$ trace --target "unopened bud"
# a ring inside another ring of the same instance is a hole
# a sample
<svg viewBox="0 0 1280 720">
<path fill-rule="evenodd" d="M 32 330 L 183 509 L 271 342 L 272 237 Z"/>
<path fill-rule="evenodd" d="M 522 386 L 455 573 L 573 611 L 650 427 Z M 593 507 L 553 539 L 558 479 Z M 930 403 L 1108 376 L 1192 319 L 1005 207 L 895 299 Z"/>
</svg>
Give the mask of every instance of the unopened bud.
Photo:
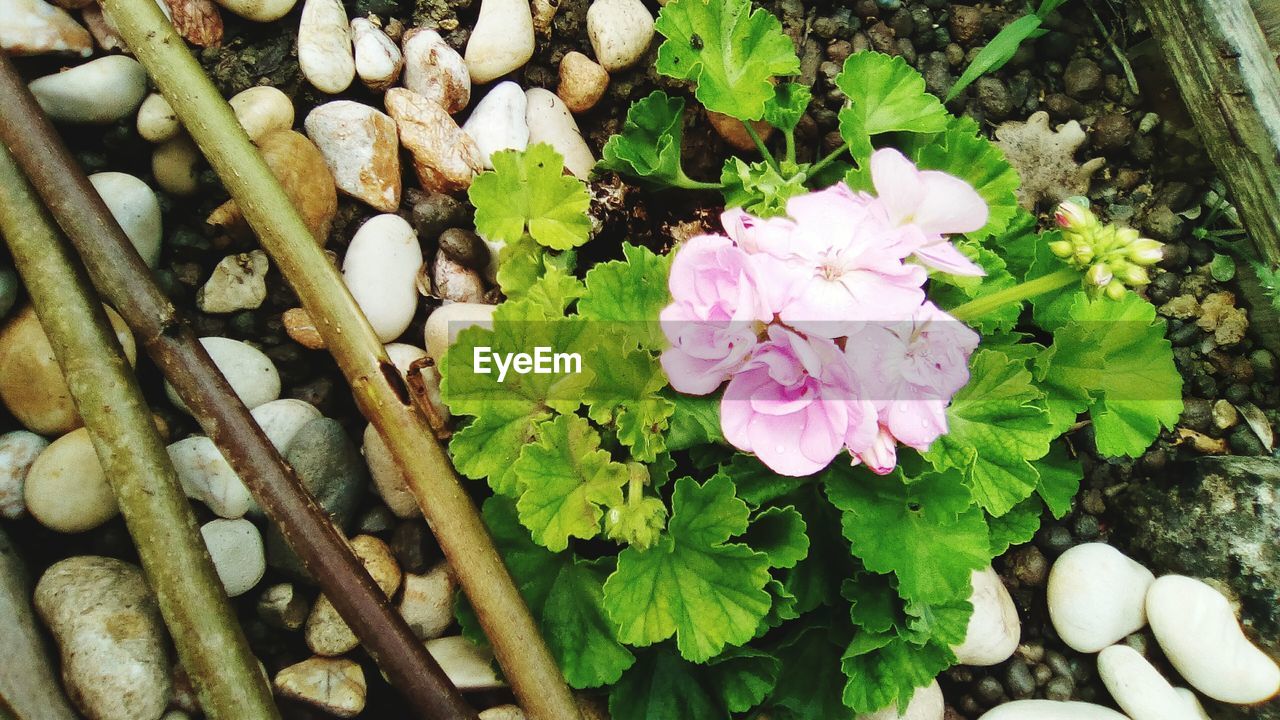
<svg viewBox="0 0 1280 720">
<path fill-rule="evenodd" d="M 1059 226 L 1070 231 L 1080 231 L 1095 226 L 1097 222 L 1097 218 L 1087 207 L 1069 200 L 1060 203 L 1055 213 L 1055 219 Z"/>
<path fill-rule="evenodd" d="M 1154 265 L 1163 258 L 1163 243 L 1147 238 L 1138 238 L 1127 247 L 1127 258 L 1136 264 L 1145 266 Z"/>
<path fill-rule="evenodd" d="M 1090 264 L 1093 260 L 1095 256 L 1093 248 L 1088 245 L 1079 245 L 1076 249 L 1073 258 L 1075 263 L 1082 267 Z"/>
<path fill-rule="evenodd" d="M 1105 295 L 1111 300 L 1118 301 L 1122 299 L 1126 292 L 1126 288 L 1124 284 L 1118 281 L 1113 281 L 1107 285 L 1104 290 Z"/>
<path fill-rule="evenodd" d="M 1121 278 L 1124 283 L 1131 287 L 1138 287 L 1146 285 L 1150 282 L 1149 276 L 1145 268 L 1132 264 L 1127 264 L 1121 272 Z"/>
<path fill-rule="evenodd" d="M 1051 252 L 1056 256 L 1062 259 L 1066 259 L 1072 256 L 1074 252 L 1074 247 L 1071 242 L 1064 240 L 1050 242 L 1048 246 Z"/>
<path fill-rule="evenodd" d="M 1098 287 L 1103 287 L 1108 285 L 1113 279 L 1113 274 L 1105 263 L 1101 263 L 1091 265 L 1086 273 L 1086 280 L 1091 284 Z"/>
</svg>

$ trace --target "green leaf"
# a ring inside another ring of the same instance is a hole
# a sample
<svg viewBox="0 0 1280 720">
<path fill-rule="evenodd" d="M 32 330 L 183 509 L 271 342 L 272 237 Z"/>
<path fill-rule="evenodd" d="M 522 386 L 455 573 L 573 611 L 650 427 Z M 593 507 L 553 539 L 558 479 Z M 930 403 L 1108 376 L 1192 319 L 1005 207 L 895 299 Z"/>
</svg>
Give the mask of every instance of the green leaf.
<svg viewBox="0 0 1280 720">
<path fill-rule="evenodd" d="M 812 478 L 801 478 L 779 475 L 763 464 L 754 456 L 738 453 L 720 467 L 717 474 L 728 477 L 734 484 L 737 496 L 753 507 L 759 507 L 784 496 L 796 489 L 810 483 Z"/>
<path fill-rule="evenodd" d="M 858 713 L 869 713 L 891 706 L 905 708 L 916 688 L 927 685 L 954 661 L 954 655 L 945 647 L 932 643 L 921 646 L 893 634 L 877 634 L 861 632 L 855 636 L 842 657 L 841 666 L 848 680 L 843 695 L 844 703 Z"/>
<path fill-rule="evenodd" d="M 1079 489 L 1083 476 L 1083 470 L 1078 459 L 1071 457 L 1062 441 L 1057 441 L 1051 445 L 1049 453 L 1036 464 L 1039 474 L 1039 482 L 1036 489 L 1037 493 L 1056 519 L 1060 519 L 1070 512 L 1073 499 Z"/>
<path fill-rule="evenodd" d="M 609 712 L 614 720 L 728 720 L 733 712 L 745 712 L 761 702 L 776 682 L 780 667 L 777 659 L 759 651 L 744 650 L 726 654 L 709 665 L 693 665 L 667 647 L 661 647 L 641 654 L 635 665 L 623 675 L 622 679 L 609 694 Z"/>
<path fill-rule="evenodd" d="M 656 255 L 648 249 L 624 243 L 622 247 L 625 260 L 600 263 L 587 272 L 585 279 L 587 290 L 578 304 L 578 312 L 581 317 L 599 324 L 607 324 L 611 333 L 636 341 L 641 347 L 653 350 L 665 350 L 667 343 L 658 320 L 659 313 L 672 300 L 667 285 L 668 273 L 674 254 Z"/>
<path fill-rule="evenodd" d="M 764 120 L 776 128 L 784 132 L 792 132 L 798 124 L 813 98 L 809 87 L 800 83 L 788 82 L 778 85 L 775 93 L 766 104 L 764 116 Z"/>
<path fill-rule="evenodd" d="M 780 507 L 774 506 L 757 513 L 742 539 L 747 545 L 767 556 L 771 567 L 778 568 L 792 568 L 807 556 L 809 548 L 809 539 L 805 522 L 799 511 L 793 506 Z"/>
<path fill-rule="evenodd" d="M 605 535 L 616 542 L 623 543 L 644 550 L 652 546 L 657 540 L 666 524 L 668 510 L 660 497 L 643 497 L 631 498 L 624 504 L 610 509 L 605 518 Z M 637 463 L 628 464 L 628 473 L 634 476 L 638 474 L 643 482 L 648 480 L 648 469 Z"/>
<path fill-rule="evenodd" d="M 1085 292 L 1081 284 L 1074 283 L 1057 290 L 1038 295 L 1030 299 L 1033 310 L 1033 321 L 1043 329 L 1051 332 L 1055 331 L 1068 321 L 1071 308 L 1078 299 L 1085 298 Z M 1029 281 L 1050 274 L 1066 267 L 1063 261 L 1051 253 L 1048 244 L 1061 238 L 1060 231 L 1052 230 L 1040 235 L 1039 242 L 1034 249 L 1034 256 L 1024 280 Z"/>
<path fill-rule="evenodd" d="M 672 391 L 664 394 L 675 406 L 670 422 L 666 443 L 669 450 L 683 450 L 699 445 L 724 443 L 720 427 L 720 401 L 714 396 L 689 396 Z"/>
<path fill-rule="evenodd" d="M 658 394 L 668 383 L 656 356 L 646 350 L 623 351 L 627 343 L 603 341 L 595 344 L 585 357 L 596 374 L 582 399 L 589 407 L 589 418 L 602 425 L 614 425 L 617 429 L 618 439 L 631 450 L 636 461 L 649 462 L 665 449 L 665 430 L 676 405 Z"/>
<path fill-rule="evenodd" d="M 535 443 L 527 445 L 520 452 L 514 470 L 526 488 L 517 503 L 521 523 L 530 530 L 535 541 L 553 551 L 566 550 L 570 537 L 590 539 L 598 535 L 604 508 L 621 505 L 623 501 L 622 489 L 628 478 L 626 466 L 610 460 L 609 452 L 599 449 L 600 437 L 586 420 L 575 415 L 563 415 L 539 426 Z"/>
<path fill-rule="evenodd" d="M 503 243 L 498 252 L 498 266 L 496 278 L 499 287 L 508 299 L 518 299 L 524 296 L 547 272 L 558 271 L 566 278 L 570 278 L 576 259 L 575 251 L 555 253 L 536 243 L 533 239 L 526 235 L 514 243 Z"/>
<path fill-rule="evenodd" d="M 695 96 L 710 111 L 719 112 L 744 121 L 762 119 L 766 104 L 774 94 L 773 77 L 799 74 L 800 64 L 791 39 L 783 33 L 780 21 L 764 9 L 752 10 L 750 0 L 673 0 L 661 8 L 654 28 L 666 38 L 659 49 L 656 66 L 659 73 L 678 79 L 696 82 Z"/>
<path fill-rule="evenodd" d="M 576 178 L 563 175 L 563 158 L 548 144 L 538 143 L 524 151 L 508 150 L 492 154 L 494 170 L 476 176 L 467 195 L 476 209 L 475 220 L 477 231 L 487 239 L 514 243 L 527 233 L 539 244 L 562 251 L 584 244 L 589 238 L 590 228 L 589 208 L 590 198 L 584 183 Z"/>
<path fill-rule="evenodd" d="M 1034 385 L 1031 372 L 1024 365 L 995 350 L 980 350 L 970 359 L 970 382 L 953 397 L 947 412 L 949 431 L 938 439 L 923 456 L 939 469 L 954 468 L 961 470 L 979 505 L 993 515 L 1000 516 L 1034 492 L 1038 476 L 1032 463 L 1048 453 L 1049 444 L 1056 436 L 1043 402 L 1044 396 Z"/>
<path fill-rule="evenodd" d="M 848 634 L 835 632 L 830 627 L 819 624 L 809 624 L 790 636 L 775 650 L 782 669 L 775 690 L 769 701 L 771 709 L 770 716 L 776 720 L 855 720 L 855 713 L 843 704 L 842 695 L 846 679 L 840 669 L 840 660 L 846 641 L 842 641 L 840 634 L 847 640 Z"/>
<path fill-rule="evenodd" d="M 1001 68 L 1014 56 L 1022 42 L 1032 36 L 1042 23 L 1042 18 L 1033 13 L 1021 17 L 1005 26 L 974 58 L 948 93 L 945 102 L 949 102 L 960 94 L 971 83 L 983 75 Z"/>
<path fill-rule="evenodd" d="M 808 193 L 807 178 L 798 167 L 782 162 L 782 174 L 769 160 L 749 164 L 737 157 L 731 157 L 726 160 L 721 176 L 726 207 L 740 207 L 757 217 L 772 217 L 786 215 L 786 203 L 790 198 Z"/>
<path fill-rule="evenodd" d="M 1039 528 L 1041 515 L 1044 505 L 1038 496 L 1032 495 L 1016 505 L 1003 515 L 988 518 L 991 540 L 991 552 L 993 556 L 1003 555 L 1010 546 L 1023 544 L 1031 540 Z"/>
<path fill-rule="evenodd" d="M 907 622 L 906 632 L 900 634 L 919 646 L 929 642 L 948 648 L 959 645 L 964 641 L 974 608 L 968 598 L 971 594 L 971 589 L 967 589 L 961 597 L 954 598 L 946 602 L 933 604 L 914 602 L 908 602 L 905 607 Z"/>
<path fill-rule="evenodd" d="M 870 156 L 872 150 L 871 137 L 887 132 L 904 131 L 919 133 L 938 133 L 947 128 L 947 113 L 937 98 L 926 92 L 924 79 L 900 57 L 893 57 L 877 52 L 859 52 L 849 56 L 835 82 L 849 100 L 849 106 L 839 111 L 839 131 L 850 146 L 854 159 L 860 163 Z"/>
<path fill-rule="evenodd" d="M 850 603 L 849 615 L 853 624 L 864 632 L 886 633 L 896 626 L 905 625 L 902 600 L 897 591 L 893 574 L 878 574 L 862 571 L 842 581 L 840 591 L 841 596 Z"/>
<path fill-rule="evenodd" d="M 1211 276 L 1219 282 L 1228 282 L 1235 278 L 1236 272 L 1236 267 L 1235 260 L 1229 255 L 1215 252 L 1209 267 Z"/>
<path fill-rule="evenodd" d="M 525 298 L 505 302 L 495 310 L 493 330 L 473 326 L 462 331 L 441 362 L 441 396 L 454 414 L 477 418 L 453 436 L 450 447 L 460 472 L 474 479 L 487 477 L 495 492 L 515 498 L 523 488 L 512 469 L 522 446 L 534 438 L 538 424 L 550 418 L 552 412 L 573 412 L 592 378 L 590 368 L 583 367 L 581 372 L 509 374 L 500 382 L 492 362 L 486 372 L 476 366 L 477 348 L 489 348 L 492 353 L 527 353 L 539 347 L 552 348 L 554 352 L 582 352 L 583 321 L 563 316 L 564 309 L 579 290 L 576 280 L 556 270 L 530 288 Z"/>
<path fill-rule="evenodd" d="M 764 587 L 770 578 L 768 557 L 743 544 L 726 542 L 747 529 L 748 506 L 733 495 L 733 482 L 717 475 L 701 486 L 688 477 L 676 481 L 668 530 L 653 547 L 643 551 L 629 547 L 619 554 L 617 570 L 605 584 L 605 605 L 624 642 L 638 646 L 652 645 L 675 635 L 682 657 L 700 663 L 718 655 L 726 645 L 739 645 L 751 639 L 770 606 L 770 598 Z"/>
<path fill-rule="evenodd" d="M 840 514 L 826 499 L 817 485 L 810 485 L 788 496 L 804 518 L 810 539 L 810 547 L 807 556 L 792 569 L 784 574 L 783 583 L 786 590 L 796 597 L 796 613 L 807 613 L 822 606 L 835 604 L 840 598 L 840 586 L 843 579 L 851 577 L 856 572 L 854 560 L 841 536 Z"/>
<path fill-rule="evenodd" d="M 630 105 L 622 131 L 610 137 L 603 149 L 599 168 L 629 175 L 647 185 L 657 187 L 679 187 L 688 180 L 682 168 L 681 142 L 684 99 L 671 97 L 659 90 Z"/>
<path fill-rule="evenodd" d="M 947 120 L 945 131 L 924 143 L 911 143 L 907 154 L 913 158 L 921 169 L 940 170 L 968 182 L 986 202 L 988 207 L 988 221 L 984 227 L 966 235 L 977 240 L 1003 233 L 1019 210 L 1015 193 L 1020 183 L 1019 175 L 1008 163 L 999 149 L 979 133 L 979 127 L 970 117 L 952 117 Z"/>
<path fill-rule="evenodd" d="M 1045 383 L 1076 412 L 1088 411 L 1093 422 L 1098 452 L 1105 456 L 1139 456 L 1157 437 L 1162 427 L 1173 428 L 1183 409 L 1181 395 L 1182 379 L 1175 366 L 1170 342 L 1164 337 L 1165 321 L 1156 318 L 1155 307 L 1132 292 L 1119 300 L 1079 298 L 1071 309 L 1070 322 L 1054 333 L 1054 343 L 1042 359 L 1039 369 Z"/>
<path fill-rule="evenodd" d="M 533 543 L 527 531 L 518 521 L 514 504 L 506 498 L 492 497 L 484 503 L 483 517 L 505 562 L 569 683 L 579 689 L 603 686 L 616 682 L 635 661 L 634 656 L 615 638 L 613 628 L 603 612 L 603 580 L 608 568 L 605 562 L 589 562 L 577 559 L 570 553 L 553 553 Z M 462 616 L 467 619 L 463 627 L 470 626 L 473 617 L 468 609 Z"/>
<path fill-rule="evenodd" d="M 879 478 L 864 469 L 843 467 L 838 463 L 823 476 L 829 500 L 842 511 L 842 533 L 850 541 L 853 554 L 862 560 L 867 569 L 876 573 L 894 572 L 899 581 L 899 592 L 904 598 L 925 602 L 942 602 L 952 599 L 969 587 L 971 571 L 985 566 L 991 559 L 988 531 L 982 511 L 975 507 L 958 471 L 930 472 L 906 482 L 901 465 L 894 473 Z"/>
</svg>

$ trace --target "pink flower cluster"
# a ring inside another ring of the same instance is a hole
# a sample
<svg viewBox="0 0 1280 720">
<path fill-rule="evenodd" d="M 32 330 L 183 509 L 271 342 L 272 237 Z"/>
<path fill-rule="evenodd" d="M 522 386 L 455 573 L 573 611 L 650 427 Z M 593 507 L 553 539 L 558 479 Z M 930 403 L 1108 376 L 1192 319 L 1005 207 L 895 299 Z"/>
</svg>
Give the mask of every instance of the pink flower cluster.
<svg viewBox="0 0 1280 720">
<path fill-rule="evenodd" d="M 756 455 L 777 473 L 799 476 L 823 470 L 843 449 L 880 474 L 895 467 L 897 442 L 924 451 L 947 428 L 945 407 L 968 379 L 967 360 L 978 344 L 978 335 L 925 299 L 926 266 L 956 274 L 982 275 L 982 271 L 955 248 L 945 235 L 976 230 L 987 222 L 987 206 L 971 186 L 943 172 L 921 171 L 898 151 L 886 149 L 874 153 L 869 164 L 876 194 L 854 193 L 844 184 L 790 199 L 787 218 L 759 219 L 736 209 L 723 213 L 724 234 L 692 237 L 678 250 L 668 279 L 673 301 L 661 314 L 661 324 L 671 344 L 661 360 L 674 390 L 702 396 L 724 387 L 721 402 L 721 429 L 730 444 Z"/>
</svg>

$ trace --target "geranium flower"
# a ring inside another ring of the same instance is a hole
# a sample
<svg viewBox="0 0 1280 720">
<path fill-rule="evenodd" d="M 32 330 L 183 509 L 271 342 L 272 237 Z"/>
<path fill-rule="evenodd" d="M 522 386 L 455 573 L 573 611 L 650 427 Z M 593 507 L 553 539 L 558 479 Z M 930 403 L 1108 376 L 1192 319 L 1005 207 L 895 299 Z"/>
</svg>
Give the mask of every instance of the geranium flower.
<svg viewBox="0 0 1280 720">
<path fill-rule="evenodd" d="M 847 340 L 844 352 L 860 387 L 877 410 L 881 436 L 870 452 L 859 456 L 879 473 L 893 468 L 892 439 L 924 452 L 938 436 L 947 431 L 946 408 L 954 394 L 969 381 L 968 359 L 979 343 L 979 336 L 972 330 L 929 302 L 924 302 L 907 321 L 869 324 Z"/>
<path fill-rule="evenodd" d="M 911 250 L 894 241 L 896 230 L 886 224 L 883 213 L 873 212 L 842 183 L 828 189 L 789 199 L 787 208 L 790 219 L 759 220 L 743 214 L 728 214 L 727 230 L 757 261 L 767 293 L 785 323 L 810 335 L 832 338 L 845 336 L 851 323 L 906 317 L 925 299 L 921 288 L 927 276 L 925 269 L 901 261 Z"/>
<path fill-rule="evenodd" d="M 761 291 L 755 265 L 747 254 L 725 236 L 703 235 L 688 240 L 677 252 L 669 276 L 669 286 L 674 302 L 660 313 L 661 326 L 672 346 L 662 354 L 661 362 L 673 388 L 684 393 L 702 395 L 712 392 L 743 364 L 756 344 L 762 324 L 773 320 L 774 314 Z"/>
<path fill-rule="evenodd" d="M 872 211 L 883 213 L 883 221 L 899 231 L 898 241 L 907 249 L 904 255 L 911 254 L 927 266 L 956 275 L 984 275 L 984 271 L 956 249 L 944 236 L 978 230 L 987 223 L 988 207 L 972 186 L 960 179 L 940 171 L 920 170 L 899 151 L 887 148 L 876 151 L 869 159 L 872 181 L 876 191 L 874 199 L 864 194 L 863 199 Z"/>
<path fill-rule="evenodd" d="M 844 356 L 833 341 L 823 338 L 808 338 L 779 325 L 769 327 L 768 340 L 758 345 L 748 362 L 734 374 L 725 388 L 721 406 L 721 425 L 725 438 L 738 449 L 753 453 L 776 473 L 791 476 L 803 476 L 823 470 L 845 446 L 867 451 L 876 437 L 876 409 L 870 402 L 858 399 L 858 390 Z"/>
</svg>

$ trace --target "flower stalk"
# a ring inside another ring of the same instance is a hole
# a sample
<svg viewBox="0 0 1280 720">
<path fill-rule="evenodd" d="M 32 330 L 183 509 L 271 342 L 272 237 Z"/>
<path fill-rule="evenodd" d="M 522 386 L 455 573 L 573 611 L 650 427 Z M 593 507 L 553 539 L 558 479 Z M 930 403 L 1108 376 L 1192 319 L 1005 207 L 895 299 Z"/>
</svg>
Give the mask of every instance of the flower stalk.
<svg viewBox="0 0 1280 720">
<path fill-rule="evenodd" d="M 121 510 L 182 663 L 193 680 L 205 715 L 216 720 L 267 720 L 281 717 L 198 532 L 198 525 L 141 392 L 90 283 L 9 152 L 0 147 L 0 227 L 20 273 Z"/>
<path fill-rule="evenodd" d="M 100 292 L 122 315 L 140 343 L 210 437 L 363 644 L 422 718 L 475 717 L 471 710 L 366 571 L 341 534 L 259 428 L 188 326 L 183 322 L 63 144 L 7 58 L 0 54 L 0 94 L 9 101 L 0 105 L 0 140 L 8 146 L 76 247 Z"/>
<path fill-rule="evenodd" d="M 1080 272 L 1072 268 L 1063 268 L 1054 272 L 975 299 L 947 311 L 952 317 L 965 322 L 971 322 L 1010 305 L 1018 305 L 1037 296 L 1066 287 L 1080 280 Z"/>
<path fill-rule="evenodd" d="M 240 126 L 230 108 L 153 0 L 106 0 L 104 8 L 225 185 L 261 242 L 318 326 L 318 330 L 349 383 L 358 407 L 376 428 L 405 472 L 406 481 L 479 619 L 505 675 L 526 714 L 534 720 L 578 720 L 581 716 L 558 666 L 451 462 L 425 419 L 413 409 L 401 377 L 337 271 L 317 245 L 278 182 Z"/>
</svg>

